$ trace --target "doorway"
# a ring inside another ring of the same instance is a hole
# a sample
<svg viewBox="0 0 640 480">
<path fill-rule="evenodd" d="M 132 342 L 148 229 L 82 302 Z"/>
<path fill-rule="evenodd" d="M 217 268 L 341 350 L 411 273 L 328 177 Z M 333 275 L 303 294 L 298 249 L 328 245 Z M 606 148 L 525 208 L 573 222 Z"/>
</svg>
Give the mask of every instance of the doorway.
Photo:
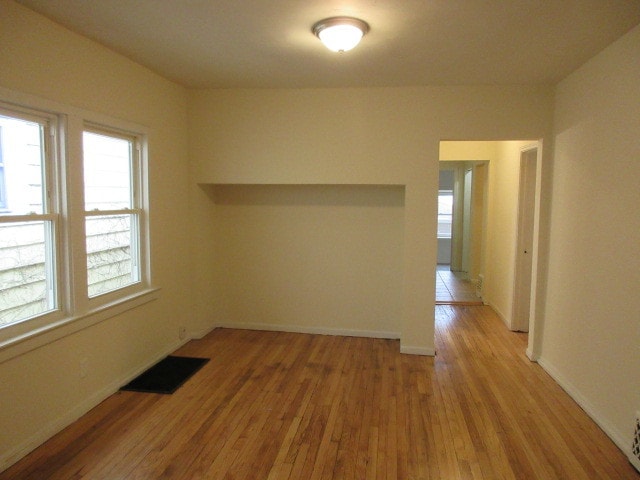
<svg viewBox="0 0 640 480">
<path fill-rule="evenodd" d="M 437 239 L 438 245 L 436 277 L 436 304 L 453 304 L 482 305 L 481 291 L 478 287 L 481 269 L 483 230 L 485 204 L 486 162 L 479 161 L 440 162 L 438 201 L 438 218 Z"/>
<path fill-rule="evenodd" d="M 537 253 L 537 216 L 540 192 L 542 143 L 538 140 L 514 140 L 510 141 L 440 141 L 440 169 L 454 170 L 450 269 L 454 272 L 463 272 L 475 284 L 483 303 L 492 307 L 510 330 L 519 330 L 533 332 L 535 325 L 530 319 L 535 319 L 535 301 Z M 467 198 L 472 204 L 466 203 L 457 192 L 458 187 L 462 192 L 470 183 L 472 188 Z M 460 222 L 459 217 L 468 217 L 471 223 L 466 225 Z M 476 183 L 477 179 L 484 179 L 484 184 L 478 189 Z M 520 214 L 520 204 L 524 210 Z"/>
</svg>

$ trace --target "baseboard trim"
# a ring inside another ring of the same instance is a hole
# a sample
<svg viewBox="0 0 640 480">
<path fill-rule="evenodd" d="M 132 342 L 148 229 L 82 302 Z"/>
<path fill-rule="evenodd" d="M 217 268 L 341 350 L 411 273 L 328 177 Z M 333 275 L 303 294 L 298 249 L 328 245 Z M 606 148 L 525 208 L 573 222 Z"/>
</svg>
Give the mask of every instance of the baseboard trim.
<svg viewBox="0 0 640 480">
<path fill-rule="evenodd" d="M 214 330 L 221 327 L 221 326 L 216 324 L 203 329 L 189 332 L 188 334 L 188 338 L 189 340 L 194 339 L 201 339 L 203 338 Z"/>
<path fill-rule="evenodd" d="M 400 332 L 391 332 L 376 330 L 360 330 L 340 328 L 309 327 L 298 325 L 279 325 L 264 323 L 221 323 L 205 331 L 200 332 L 201 336 L 192 338 L 202 338 L 208 333 L 218 328 L 236 328 L 240 330 L 255 330 L 271 332 L 280 332 L 303 333 L 314 335 L 333 335 L 341 337 L 385 338 L 392 340 L 400 340 Z M 403 345 L 400 341 L 400 353 L 408 355 L 421 355 L 431 357 L 436 356 L 436 351 L 432 348 L 409 345 Z"/>
<path fill-rule="evenodd" d="M 557 368 L 543 357 L 538 357 L 537 362 L 561 387 L 587 414 L 604 432 L 624 454 L 628 457 L 631 451 L 631 440 L 623 433 L 619 431 L 608 422 L 597 410 L 589 400 L 583 396 L 577 387 L 567 380 Z"/>
<path fill-rule="evenodd" d="M 433 348 L 414 346 L 409 346 L 401 345 L 400 349 L 400 353 L 405 354 L 413 355 L 430 356 L 435 356 L 437 352 Z"/>
<path fill-rule="evenodd" d="M 399 339 L 401 335 L 397 332 L 380 331 L 370 330 L 344 329 L 334 329 L 323 327 L 313 327 L 294 325 L 287 325 L 256 323 L 223 323 L 216 326 L 222 328 L 250 330 L 267 331 L 276 331 L 294 333 L 356 337 L 392 339 Z"/>
<path fill-rule="evenodd" d="M 52 437 L 57 434 L 77 420 L 110 396 L 114 394 L 124 385 L 187 342 L 189 340 L 184 340 L 172 344 L 144 365 L 133 370 L 102 388 L 76 405 L 65 414 L 46 425 L 26 440 L 17 445 L 9 451 L 0 454 L 0 472 L 4 471 L 34 450 Z"/>
<path fill-rule="evenodd" d="M 321 335 L 346 336 L 369 338 L 400 339 L 400 332 L 395 332 L 348 329 L 331 329 L 323 327 L 311 327 L 295 325 L 287 325 L 256 323 L 221 323 L 209 329 L 206 333 L 202 331 L 203 335 L 217 328 L 222 328 L 265 331 L 273 331 Z M 414 346 L 406 346 L 401 344 L 400 349 L 400 353 L 404 354 L 428 356 L 435 356 L 435 349 L 426 347 Z"/>
</svg>

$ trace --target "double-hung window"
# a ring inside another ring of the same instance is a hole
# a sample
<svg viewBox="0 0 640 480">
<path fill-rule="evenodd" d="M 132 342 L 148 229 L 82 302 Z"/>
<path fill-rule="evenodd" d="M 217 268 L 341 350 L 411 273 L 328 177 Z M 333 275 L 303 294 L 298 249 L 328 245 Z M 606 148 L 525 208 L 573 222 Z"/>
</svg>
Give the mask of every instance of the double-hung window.
<svg viewBox="0 0 640 480">
<path fill-rule="evenodd" d="M 56 126 L 55 117 L 2 109 L 0 113 L 0 119 L 3 196 L 3 206 L 0 212 L 0 327 L 59 309 L 57 249 L 58 245 L 59 217 L 57 205 L 54 136 Z"/>
<path fill-rule="evenodd" d="M 95 128 L 87 128 L 83 133 L 83 157 L 87 282 L 88 294 L 90 298 L 139 282 L 141 277 L 140 264 L 140 224 L 142 211 L 140 203 L 139 155 L 140 147 L 135 136 L 118 134 Z"/>
<path fill-rule="evenodd" d="M 13 342 L 77 320 L 92 322 L 97 318 L 106 318 L 123 302 L 143 302 L 150 298 L 148 241 L 147 204 L 145 192 L 145 135 L 129 125 L 99 117 L 97 122 L 88 114 L 76 110 L 48 113 L 0 104 L 0 348 Z"/>
</svg>

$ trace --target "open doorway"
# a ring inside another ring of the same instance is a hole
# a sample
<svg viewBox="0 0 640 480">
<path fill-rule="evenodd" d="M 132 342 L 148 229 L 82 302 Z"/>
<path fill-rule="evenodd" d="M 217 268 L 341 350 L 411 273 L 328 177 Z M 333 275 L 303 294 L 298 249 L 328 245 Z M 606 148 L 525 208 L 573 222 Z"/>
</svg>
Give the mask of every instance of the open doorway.
<svg viewBox="0 0 640 480">
<path fill-rule="evenodd" d="M 535 316 L 537 241 L 538 237 L 536 219 L 540 196 L 541 142 L 534 140 L 519 141 L 441 141 L 440 146 L 440 169 L 452 171 L 448 176 L 453 178 L 451 214 L 451 239 L 438 239 L 438 267 L 436 271 L 436 285 L 440 285 L 443 269 L 474 284 L 478 300 L 491 307 L 510 330 L 529 331 L 531 345 Z M 450 243 L 450 258 L 446 257 L 446 242 Z M 443 230 L 439 224 L 439 238 Z M 484 181 L 479 185 L 475 182 L 480 179 Z M 436 291 L 436 304 L 440 302 Z"/>
<path fill-rule="evenodd" d="M 459 304 L 482 305 L 481 290 L 482 239 L 485 205 L 486 161 L 456 161 L 454 162 L 441 162 L 438 197 L 438 216 L 437 241 L 438 245 L 436 277 L 436 304 Z"/>
</svg>

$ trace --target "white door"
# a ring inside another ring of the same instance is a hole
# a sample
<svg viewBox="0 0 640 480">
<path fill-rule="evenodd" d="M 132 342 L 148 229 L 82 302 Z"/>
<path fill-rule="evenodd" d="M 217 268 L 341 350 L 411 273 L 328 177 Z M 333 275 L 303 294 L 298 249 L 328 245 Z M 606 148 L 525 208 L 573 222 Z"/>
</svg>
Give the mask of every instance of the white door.
<svg viewBox="0 0 640 480">
<path fill-rule="evenodd" d="M 514 330 L 527 332 L 529 328 L 532 281 L 532 265 L 534 229 L 534 221 L 537 159 L 538 149 L 532 148 L 521 153 L 520 164 L 518 217 L 518 225 L 516 253 L 513 313 L 512 325 Z"/>
</svg>

